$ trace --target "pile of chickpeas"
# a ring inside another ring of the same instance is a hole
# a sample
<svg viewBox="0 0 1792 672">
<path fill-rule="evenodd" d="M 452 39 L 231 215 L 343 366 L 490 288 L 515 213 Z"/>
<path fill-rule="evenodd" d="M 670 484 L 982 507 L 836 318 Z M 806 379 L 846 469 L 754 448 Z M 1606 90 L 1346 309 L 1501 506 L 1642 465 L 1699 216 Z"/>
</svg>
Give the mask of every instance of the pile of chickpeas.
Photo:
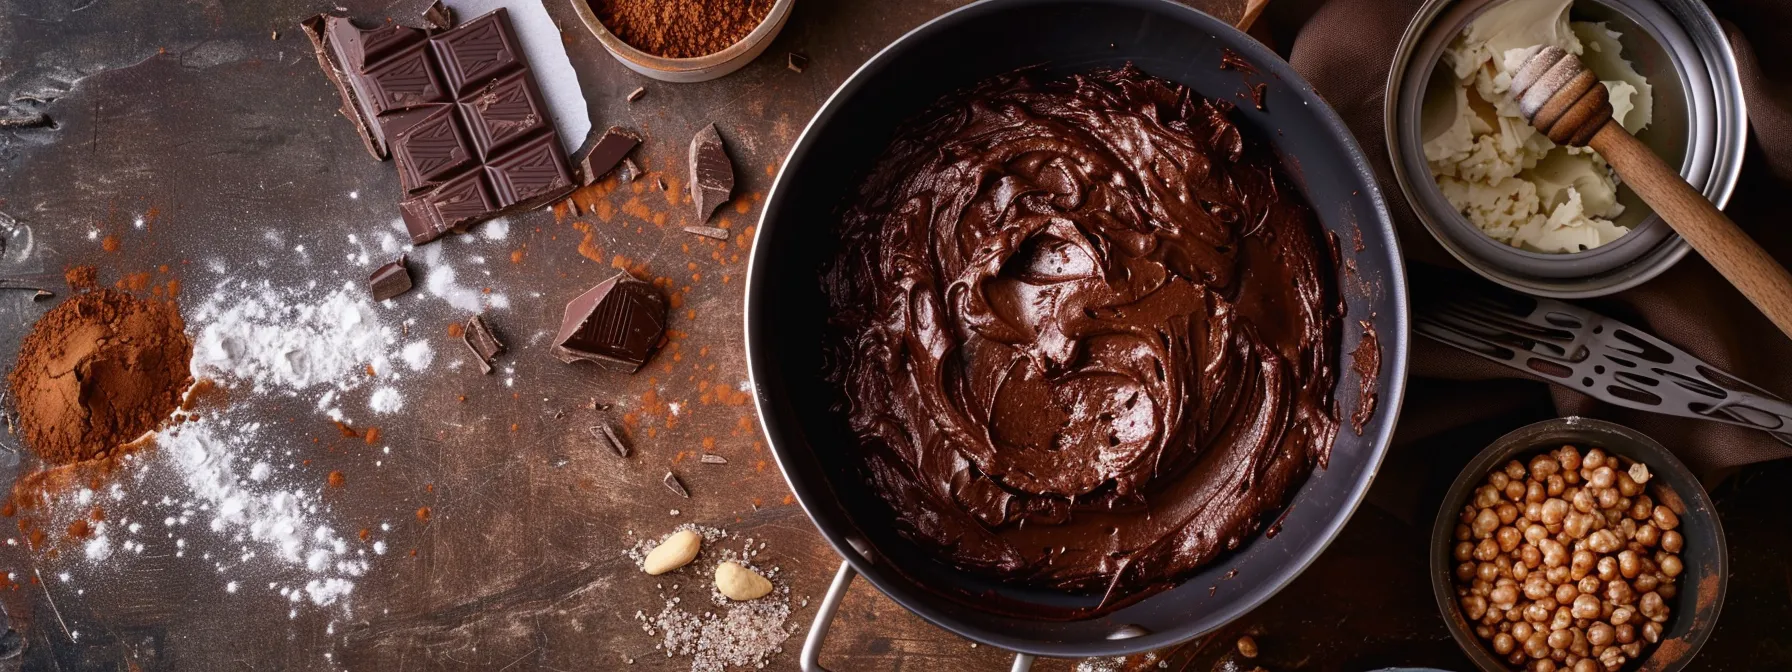
<svg viewBox="0 0 1792 672">
<path fill-rule="evenodd" d="M 1651 473 L 1643 463 L 1625 464 L 1596 447 L 1583 451 L 1569 445 L 1531 457 L 1527 465 L 1515 460 L 1490 473 L 1465 507 L 1453 532 L 1456 592 L 1463 616 L 1493 652 L 1511 664 L 1537 672 L 1615 672 L 1659 641 L 1670 616 L 1669 602 L 1677 595 L 1676 579 L 1684 570 L 1680 554 L 1684 543 L 1677 515 L 1644 493 Z"/>
</svg>

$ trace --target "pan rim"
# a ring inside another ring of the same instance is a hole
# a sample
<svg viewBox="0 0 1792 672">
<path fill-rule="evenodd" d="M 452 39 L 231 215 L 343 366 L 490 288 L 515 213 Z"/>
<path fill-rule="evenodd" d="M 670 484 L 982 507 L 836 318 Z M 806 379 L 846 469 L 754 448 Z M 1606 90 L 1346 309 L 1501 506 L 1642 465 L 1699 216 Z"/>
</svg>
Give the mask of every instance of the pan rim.
<svg viewBox="0 0 1792 672">
<path fill-rule="evenodd" d="M 1363 501 L 1387 454 L 1403 403 L 1408 374 L 1410 311 L 1405 265 L 1387 202 L 1366 154 L 1344 121 L 1286 61 L 1260 43 L 1222 21 L 1174 0 L 979 0 L 922 23 L 878 51 L 858 67 L 819 106 L 785 156 L 763 205 L 748 263 L 743 308 L 743 344 L 760 430 L 799 506 L 836 553 L 884 595 L 936 627 L 980 643 L 1020 653 L 1047 657 L 1083 657 L 1128 655 L 1177 644 L 1208 633 L 1268 602 L 1303 573 L 1337 538 Z M 909 595 L 914 586 L 888 576 L 885 567 L 867 562 L 851 547 L 843 531 L 821 523 L 813 504 L 793 477 L 772 426 L 775 409 L 763 383 L 763 370 L 772 366 L 765 347 L 755 345 L 755 317 L 765 300 L 754 300 L 768 273 L 760 258 L 775 213 L 783 209 L 790 166 L 810 150 L 818 125 L 830 123 L 841 104 L 871 82 L 872 74 L 911 43 L 948 25 L 990 13 L 1049 4 L 1096 4 L 1153 10 L 1197 26 L 1216 36 L 1231 33 L 1232 43 L 1225 45 L 1290 83 L 1307 106 L 1313 107 L 1324 132 L 1341 142 L 1341 149 L 1371 206 L 1372 223 L 1386 243 L 1389 266 L 1384 289 L 1392 305 L 1391 314 L 1382 316 L 1393 329 L 1380 331 L 1384 346 L 1384 369 L 1374 434 L 1359 474 L 1333 517 L 1321 526 L 1321 542 L 1307 546 L 1276 572 L 1265 576 L 1263 585 L 1228 609 L 1233 615 L 1208 628 L 1197 627 L 1200 619 L 1190 619 L 1188 625 L 1130 638 L 1077 641 L 1026 639 L 961 622 L 937 606 Z"/>
</svg>

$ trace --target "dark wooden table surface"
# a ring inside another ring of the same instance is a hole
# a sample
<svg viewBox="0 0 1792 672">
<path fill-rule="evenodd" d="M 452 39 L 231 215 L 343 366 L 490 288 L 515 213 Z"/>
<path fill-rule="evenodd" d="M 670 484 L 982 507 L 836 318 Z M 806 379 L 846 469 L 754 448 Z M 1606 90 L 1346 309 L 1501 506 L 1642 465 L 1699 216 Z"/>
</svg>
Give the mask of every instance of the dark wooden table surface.
<svg viewBox="0 0 1792 672">
<path fill-rule="evenodd" d="M 408 394 L 403 418 L 381 422 L 390 455 L 336 439 L 336 427 L 305 408 L 270 410 L 277 438 L 307 449 L 316 478 L 340 469 L 349 485 L 327 497 L 329 519 L 346 530 L 388 521 L 390 553 L 376 558 L 353 592 L 351 610 L 286 610 L 283 598 L 264 591 L 225 596 L 206 565 L 153 548 L 135 559 L 82 568 L 74 558 L 0 545 L 0 570 L 13 572 L 19 586 L 0 594 L 18 640 L 0 639 L 1 664 L 33 669 L 618 669 L 687 669 L 690 661 L 660 654 L 634 617 L 659 610 L 664 594 L 622 554 L 637 540 L 692 521 L 760 540 L 793 594 L 792 637 L 766 667 L 788 670 L 839 559 L 795 505 L 761 437 L 747 393 L 740 332 L 741 280 L 758 210 L 783 155 L 825 96 L 875 50 L 961 0 L 802 0 L 768 54 L 735 75 L 703 84 L 665 85 L 631 74 L 606 54 L 563 0 L 549 0 L 597 124 L 635 127 L 649 139 L 635 155 L 645 170 L 682 186 L 685 145 L 697 129 L 713 120 L 727 138 L 740 176 L 735 199 L 717 219 L 735 235 L 724 244 L 683 233 L 691 207 L 652 189 L 608 186 L 581 192 L 582 213 L 541 211 L 514 218 L 507 239 L 437 242 L 489 260 L 483 282 L 507 292 L 512 305 L 487 316 L 517 346 L 503 358 L 507 377 L 444 371 Z M 47 126 L 0 130 L 0 220 L 10 243 L 0 260 L 7 275 L 94 264 L 107 284 L 166 265 L 186 297 L 203 296 L 218 281 L 215 260 L 278 284 L 361 278 L 366 269 L 329 262 L 352 250 L 347 237 L 389 230 L 398 186 L 391 165 L 371 160 L 345 120 L 296 23 L 331 3 L 291 0 L 252 3 L 0 0 L 0 107 L 9 115 L 45 113 Z M 1355 670 L 1403 663 L 1469 669 L 1437 617 L 1423 573 L 1425 534 L 1441 490 L 1473 451 L 1501 432 L 1550 411 L 1518 408 L 1508 422 L 1434 435 L 1407 429 L 1365 506 L 1326 556 L 1276 599 L 1217 636 L 1125 663 L 1130 668 Z M 1787 534 L 1792 467 L 1773 465 L 1748 469 L 1717 489 L 1735 559 L 1730 604 L 1697 669 L 1784 669 L 1792 663 L 1792 535 Z M 618 268 L 663 280 L 675 295 L 670 344 L 634 376 L 561 365 L 529 336 L 556 326 L 563 302 Z M 849 594 L 825 652 L 839 670 L 1005 669 L 1006 655 L 931 627 L 861 583 Z M 439 333 L 437 352 L 459 352 L 445 328 L 467 316 L 443 302 L 414 294 L 399 301 L 415 329 Z M 52 303 L 0 294 L 0 349 L 7 367 L 29 325 Z M 637 451 L 619 460 L 585 434 L 600 414 L 621 423 Z M 6 453 L 8 481 L 39 466 L 27 453 Z M 1255 661 L 1237 658 L 1232 642 L 1251 633 L 1264 651 Z M 659 483 L 666 470 L 679 472 L 693 496 L 683 500 Z M 1204 6 L 1222 17 L 1236 15 L 1242 0 L 1213 0 Z M 806 72 L 785 69 L 787 51 L 810 56 Z M 694 463 L 705 449 L 728 458 L 726 466 Z M 379 5 L 349 3 L 358 16 L 384 16 Z M 1432 382 L 1416 380 L 1410 398 L 1422 403 Z M 630 105 L 623 96 L 643 84 L 649 94 Z M 1073 661 L 1041 661 L 1040 669 L 1069 669 Z M 76 573 L 75 582 L 26 579 Z"/>
</svg>

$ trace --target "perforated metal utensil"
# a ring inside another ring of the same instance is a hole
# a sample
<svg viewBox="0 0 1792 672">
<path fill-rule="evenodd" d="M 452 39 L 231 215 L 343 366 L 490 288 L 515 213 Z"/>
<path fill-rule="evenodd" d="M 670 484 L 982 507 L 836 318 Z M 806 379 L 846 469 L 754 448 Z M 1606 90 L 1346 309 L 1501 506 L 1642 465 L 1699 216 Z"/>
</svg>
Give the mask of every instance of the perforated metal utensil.
<svg viewBox="0 0 1792 672">
<path fill-rule="evenodd" d="M 1792 406 L 1775 395 L 1699 360 L 1680 349 L 1627 324 L 1566 302 L 1507 293 L 1472 293 L 1417 302 L 1414 325 L 1417 333 L 1493 361 L 1516 368 L 1612 404 L 1629 408 L 1727 423 L 1768 432 L 1780 441 L 1792 445 Z"/>
</svg>

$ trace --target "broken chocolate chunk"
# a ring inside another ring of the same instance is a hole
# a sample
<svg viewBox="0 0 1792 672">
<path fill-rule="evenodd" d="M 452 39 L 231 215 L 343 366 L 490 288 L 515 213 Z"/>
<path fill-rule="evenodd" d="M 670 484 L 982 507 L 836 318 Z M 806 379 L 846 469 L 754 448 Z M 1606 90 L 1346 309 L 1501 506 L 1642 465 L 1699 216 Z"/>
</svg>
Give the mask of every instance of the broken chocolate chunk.
<svg viewBox="0 0 1792 672">
<path fill-rule="evenodd" d="M 402 254 L 398 259 L 379 267 L 370 275 L 369 282 L 371 293 L 375 301 L 384 301 L 395 297 L 412 289 L 413 282 L 407 266 L 408 257 Z"/>
<path fill-rule="evenodd" d="M 690 494 L 688 490 L 676 476 L 673 472 L 668 471 L 663 478 L 664 485 L 673 492 L 685 498 L 689 498 Z"/>
<path fill-rule="evenodd" d="M 614 431 L 608 424 L 593 426 L 588 430 L 595 439 L 607 446 L 620 457 L 629 457 L 630 451 L 627 445 L 622 443 Z"/>
<path fill-rule="evenodd" d="M 632 373 L 647 361 L 660 344 L 665 334 L 666 301 L 655 287 L 624 272 L 602 282 L 567 304 L 553 350 L 556 356 L 564 362 L 589 361 L 614 370 Z"/>
<path fill-rule="evenodd" d="M 635 102 L 645 95 L 646 91 L 646 87 L 638 87 L 626 96 L 626 102 Z"/>
<path fill-rule="evenodd" d="M 690 190 L 700 222 L 707 221 L 716 209 L 730 198 L 734 182 L 734 174 L 730 160 L 716 126 L 711 122 L 694 137 L 689 150 Z"/>
<path fill-rule="evenodd" d="M 710 453 L 705 453 L 700 456 L 700 461 L 705 464 L 711 464 L 724 465 L 728 463 L 727 459 L 721 455 Z"/>
<path fill-rule="evenodd" d="M 483 373 L 488 374 L 492 372 L 493 368 L 492 363 L 497 354 L 503 352 L 504 348 L 503 344 L 495 337 L 479 315 L 474 315 L 466 322 L 463 332 L 463 338 L 470 350 L 474 353 Z"/>
<path fill-rule="evenodd" d="M 621 165 L 617 169 L 618 180 L 623 183 L 631 183 L 641 175 L 641 169 L 629 158 L 624 158 Z"/>
<path fill-rule="evenodd" d="M 619 127 L 611 127 L 596 142 L 589 142 L 579 155 L 576 168 L 581 185 L 591 185 L 610 172 L 636 147 L 641 143 L 641 138 L 631 132 Z"/>
<path fill-rule="evenodd" d="M 787 65 L 788 69 L 799 73 L 803 72 L 807 65 L 809 60 L 805 55 L 792 52 L 787 55 Z"/>
<path fill-rule="evenodd" d="M 729 236 L 729 231 L 723 228 L 706 226 L 686 226 L 682 228 L 685 232 L 694 234 L 719 240 L 727 240 Z"/>
<path fill-rule="evenodd" d="M 400 26 L 433 31 L 448 30 L 452 25 L 452 17 L 449 9 L 438 0 L 401 0 L 387 8 L 392 22 Z"/>
</svg>

